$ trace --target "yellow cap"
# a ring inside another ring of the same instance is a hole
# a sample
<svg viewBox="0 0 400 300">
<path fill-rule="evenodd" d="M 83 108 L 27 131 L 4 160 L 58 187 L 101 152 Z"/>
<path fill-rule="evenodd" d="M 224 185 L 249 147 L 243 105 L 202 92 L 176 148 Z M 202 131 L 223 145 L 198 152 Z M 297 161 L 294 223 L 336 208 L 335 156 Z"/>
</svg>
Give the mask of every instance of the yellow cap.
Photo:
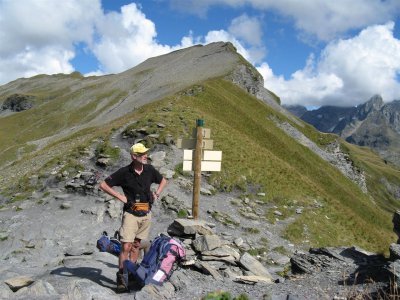
<svg viewBox="0 0 400 300">
<path fill-rule="evenodd" d="M 131 154 L 135 154 L 136 153 L 141 154 L 146 153 L 149 149 L 150 148 L 146 148 L 142 143 L 137 143 L 133 145 L 130 149 Z"/>
</svg>

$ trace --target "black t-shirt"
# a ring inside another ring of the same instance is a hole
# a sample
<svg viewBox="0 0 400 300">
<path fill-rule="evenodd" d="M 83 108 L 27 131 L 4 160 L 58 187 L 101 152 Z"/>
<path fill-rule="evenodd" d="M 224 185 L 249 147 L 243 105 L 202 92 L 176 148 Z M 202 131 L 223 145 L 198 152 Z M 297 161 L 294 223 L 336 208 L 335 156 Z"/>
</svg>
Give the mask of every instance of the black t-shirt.
<svg viewBox="0 0 400 300">
<path fill-rule="evenodd" d="M 163 178 L 163 176 L 151 165 L 143 164 L 143 170 L 141 174 L 137 174 L 134 170 L 133 164 L 129 165 L 121 168 L 106 178 L 105 181 L 110 187 L 117 186 L 121 187 L 128 201 L 134 201 L 136 194 L 140 195 L 141 202 L 152 202 L 152 197 L 150 187 L 152 183 L 160 184 Z"/>
</svg>

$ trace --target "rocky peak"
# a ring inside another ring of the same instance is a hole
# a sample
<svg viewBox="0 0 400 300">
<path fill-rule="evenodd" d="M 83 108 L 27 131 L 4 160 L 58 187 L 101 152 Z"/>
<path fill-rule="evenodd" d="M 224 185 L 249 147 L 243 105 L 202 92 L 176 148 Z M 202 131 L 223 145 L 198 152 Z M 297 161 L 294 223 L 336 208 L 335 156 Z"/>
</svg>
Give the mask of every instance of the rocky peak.
<svg viewBox="0 0 400 300">
<path fill-rule="evenodd" d="M 382 111 L 383 115 L 390 127 L 398 133 L 400 134 L 400 100 L 396 100 L 383 106 Z"/>
<path fill-rule="evenodd" d="M 396 164 L 400 164 L 400 159 L 397 150 L 400 144 L 400 100 L 395 100 L 388 103 L 384 103 L 381 95 L 375 95 L 366 102 L 356 107 L 339 107 L 331 106 L 322 107 L 316 110 L 308 111 L 301 116 L 302 120 L 312 125 L 322 132 L 336 133 L 349 142 L 359 145 L 370 147 L 379 153 L 383 158 Z"/>
<path fill-rule="evenodd" d="M 249 93 L 267 102 L 272 97 L 264 96 L 263 78 L 259 72 L 237 52 L 236 48 L 230 43 L 220 42 L 217 42 L 206 45 L 198 45 L 176 51 L 156 57 L 151 58 L 131 69 L 119 74 L 110 77 L 112 89 L 123 90 L 129 94 L 121 103 L 116 103 L 114 107 L 97 116 L 94 123 L 98 123 L 103 124 L 112 120 L 118 118 L 137 107 L 141 106 L 160 99 L 166 96 L 188 88 L 198 83 L 214 78 L 224 78 L 231 81 Z M 141 89 L 132 89 L 131 86 L 137 86 Z M 105 81 L 108 77 L 101 77 Z"/>
<path fill-rule="evenodd" d="M 363 104 L 357 107 L 357 116 L 359 120 L 363 120 L 371 113 L 375 111 L 379 111 L 383 106 L 384 105 L 382 97 L 379 95 L 374 95 L 370 100 Z"/>
</svg>

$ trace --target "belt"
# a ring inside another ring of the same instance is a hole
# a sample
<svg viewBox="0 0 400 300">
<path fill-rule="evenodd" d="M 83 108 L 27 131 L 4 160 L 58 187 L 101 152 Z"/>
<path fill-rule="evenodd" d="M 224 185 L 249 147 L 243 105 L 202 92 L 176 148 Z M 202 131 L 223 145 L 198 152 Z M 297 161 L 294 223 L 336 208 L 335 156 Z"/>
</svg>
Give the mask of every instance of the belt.
<svg viewBox="0 0 400 300">
<path fill-rule="evenodd" d="M 126 210 L 127 212 L 136 216 L 141 216 L 139 217 L 146 216 L 150 211 L 150 207 L 149 203 L 145 203 L 139 202 L 138 203 L 134 203 L 130 206 L 128 206 Z"/>
</svg>

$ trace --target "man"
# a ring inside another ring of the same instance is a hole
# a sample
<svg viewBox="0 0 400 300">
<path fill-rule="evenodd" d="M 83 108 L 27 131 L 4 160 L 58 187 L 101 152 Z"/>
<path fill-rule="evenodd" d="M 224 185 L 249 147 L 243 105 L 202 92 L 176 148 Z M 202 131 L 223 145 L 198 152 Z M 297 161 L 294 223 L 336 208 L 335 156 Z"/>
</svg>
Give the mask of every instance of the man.
<svg viewBox="0 0 400 300">
<path fill-rule="evenodd" d="M 128 259 L 135 263 L 138 259 L 141 240 L 148 238 L 151 222 L 151 206 L 154 200 L 159 199 L 161 193 L 167 183 L 166 179 L 152 166 L 147 164 L 147 159 L 148 149 L 141 143 L 136 143 L 131 147 L 130 151 L 132 162 L 130 165 L 121 168 L 100 183 L 100 189 L 124 203 L 124 208 L 122 224 L 119 230 L 122 244 L 122 248 L 119 258 L 119 270 L 117 273 L 117 291 L 124 291 L 126 286 L 123 280 L 123 262 Z M 159 184 L 156 192 L 151 192 L 150 188 L 153 183 Z M 114 186 L 120 186 L 125 194 L 122 194 L 113 189 Z"/>
</svg>

